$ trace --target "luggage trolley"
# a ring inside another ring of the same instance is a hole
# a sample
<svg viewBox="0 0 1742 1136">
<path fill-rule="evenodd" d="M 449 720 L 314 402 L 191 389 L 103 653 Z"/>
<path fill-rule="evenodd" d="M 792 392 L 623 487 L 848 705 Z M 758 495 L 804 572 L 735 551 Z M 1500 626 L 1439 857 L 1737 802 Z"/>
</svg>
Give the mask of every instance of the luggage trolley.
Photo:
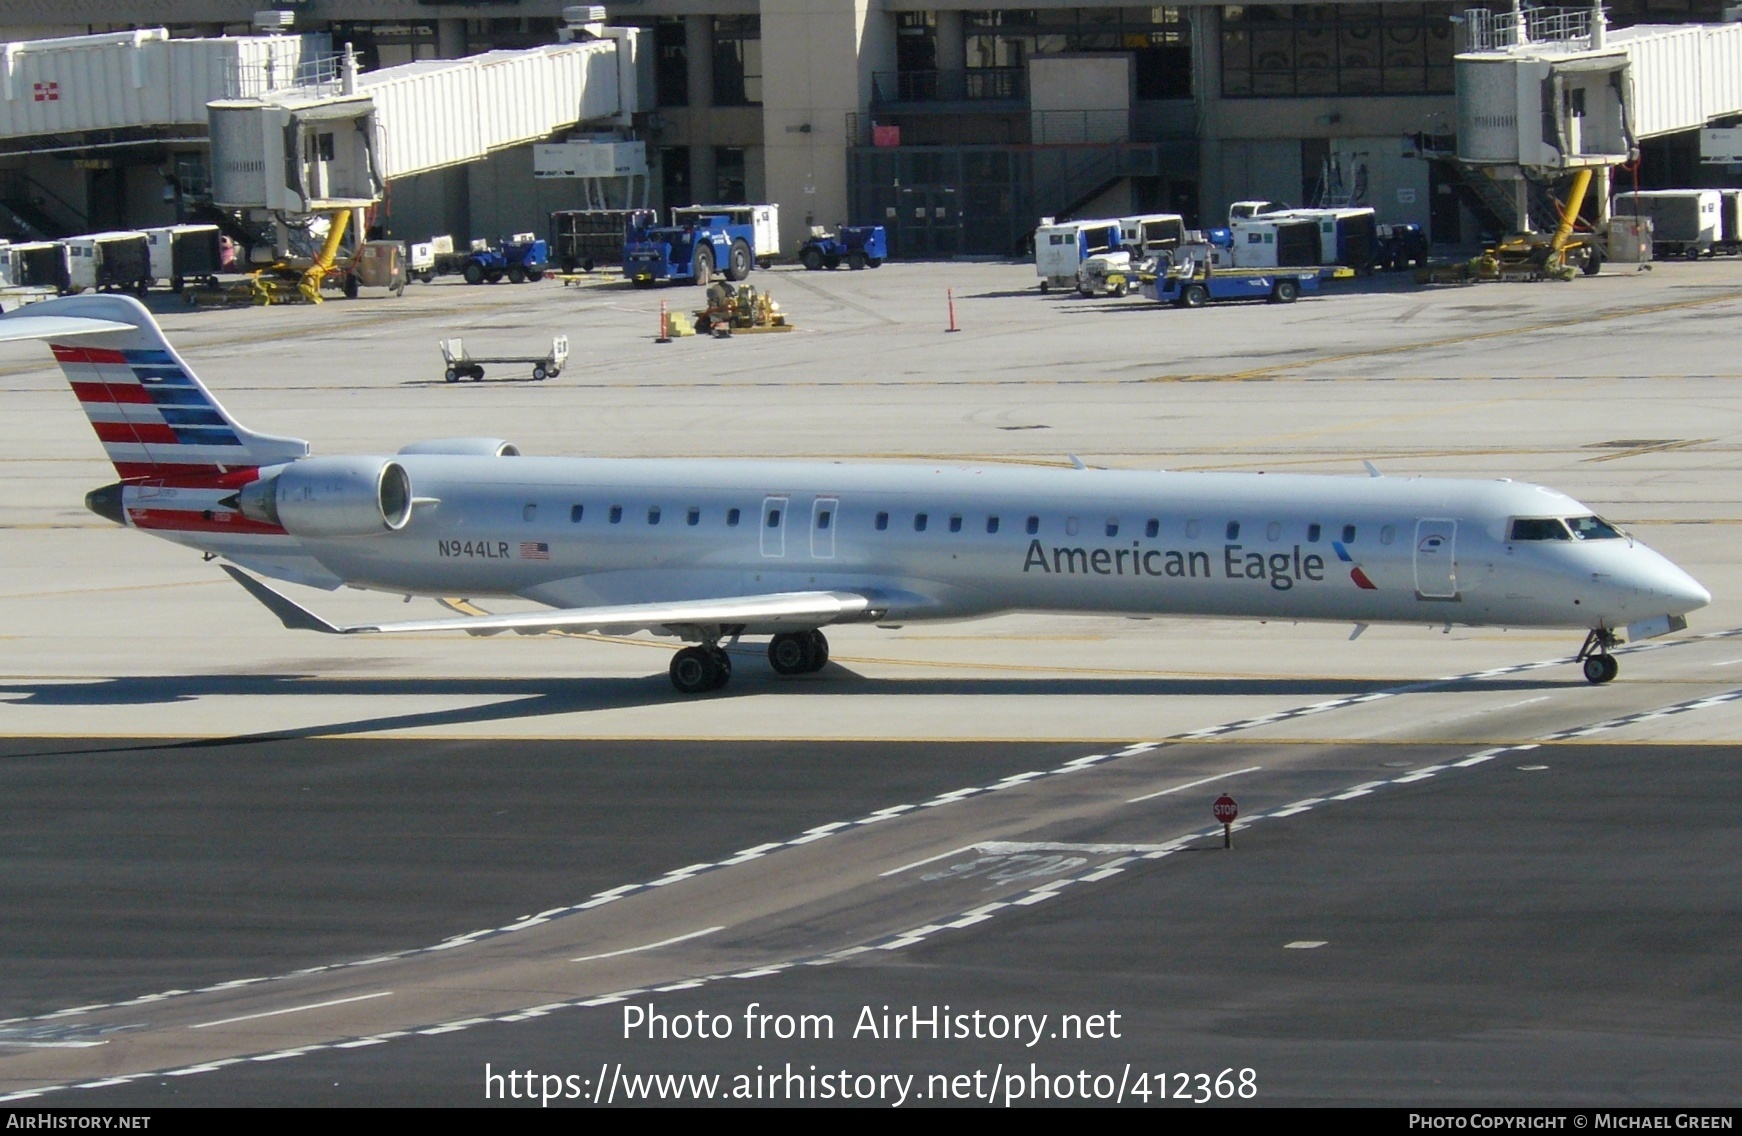
<svg viewBox="0 0 1742 1136">
<path fill-rule="evenodd" d="M 538 381 L 556 377 L 560 374 L 568 356 L 568 340 L 566 336 L 557 336 L 552 339 L 550 352 L 542 356 L 508 356 L 476 357 L 469 354 L 461 337 L 440 341 L 440 348 L 446 364 L 444 377 L 447 382 L 458 382 L 462 377 L 480 381 L 484 375 L 484 365 L 532 364 L 531 379 Z"/>
</svg>

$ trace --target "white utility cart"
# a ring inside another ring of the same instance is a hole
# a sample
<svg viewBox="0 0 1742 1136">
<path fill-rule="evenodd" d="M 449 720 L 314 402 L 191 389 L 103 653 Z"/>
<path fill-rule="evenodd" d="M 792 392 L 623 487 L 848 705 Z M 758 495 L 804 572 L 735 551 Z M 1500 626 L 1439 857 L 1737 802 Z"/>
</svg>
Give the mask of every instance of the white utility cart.
<svg viewBox="0 0 1742 1136">
<path fill-rule="evenodd" d="M 567 336 L 555 336 L 551 341 L 550 351 L 542 356 L 474 356 L 468 353 L 462 338 L 440 340 L 440 348 L 446 364 L 444 378 L 451 383 L 466 378 L 481 380 L 484 376 L 484 365 L 531 364 L 531 379 L 539 381 L 558 376 L 566 363 L 569 351 Z"/>
</svg>

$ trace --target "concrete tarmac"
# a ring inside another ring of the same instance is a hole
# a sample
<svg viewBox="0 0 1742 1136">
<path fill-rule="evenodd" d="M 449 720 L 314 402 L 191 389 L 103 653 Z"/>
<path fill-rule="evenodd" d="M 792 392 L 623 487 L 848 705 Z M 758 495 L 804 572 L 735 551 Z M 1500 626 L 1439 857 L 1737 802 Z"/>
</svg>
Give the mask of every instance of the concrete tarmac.
<svg viewBox="0 0 1742 1136">
<path fill-rule="evenodd" d="M 1571 492 L 1689 568 L 1716 597 L 1687 634 L 1627 650 L 1618 683 L 1593 689 L 1567 663 L 1572 637 L 1475 629 L 1326 627 L 1016 616 L 945 627 L 841 628 L 827 673 L 784 682 L 747 654 L 723 697 L 681 701 L 663 679 L 668 644 L 593 637 L 332 641 L 289 633 L 198 556 L 107 525 L 77 507 L 83 490 L 113 478 L 76 406 L 39 346 L 0 347 L 0 376 L 19 410 L 0 472 L 0 630 L 11 648 L 0 674 L 6 907 L 32 916 L 1 931 L 0 1093 L 40 1103 L 483 1102 L 483 1061 L 598 1078 L 597 1067 L 728 1072 L 769 1060 L 861 1064 L 874 1074 L 1022 1060 L 997 1043 L 799 1047 L 623 1044 L 621 1006 L 645 1001 L 733 1014 L 746 999 L 839 1018 L 874 998 L 1049 1014 L 1123 1012 L 1134 1030 L 1117 1047 L 1075 1044 L 1047 1057 L 1170 1073 L 1255 1068 L 1259 1099 L 1518 1104 L 1734 1100 L 1735 918 L 1711 897 L 1736 890 L 1725 770 L 1742 742 L 1742 580 L 1731 552 L 1738 412 L 1734 351 L 1742 267 L 1715 261 L 1574 282 L 1417 291 L 1386 280 L 1305 301 L 1183 311 L 1033 293 L 1027 266 L 973 263 L 759 276 L 803 330 L 786 336 L 650 343 L 659 298 L 682 303 L 689 290 L 431 285 L 396 301 L 164 315 L 170 337 L 243 422 L 316 440 L 316 451 L 389 450 L 415 438 L 499 433 L 531 452 L 1065 461 L 1138 468 L 1243 468 L 1529 477 Z M 441 383 L 435 337 L 524 345 L 560 331 L 577 353 L 559 380 Z M 431 602 L 296 590 L 299 601 L 339 620 L 440 610 Z M 1227 788 L 1253 821 L 1227 860 L 1209 859 L 1208 801 Z M 1703 801 L 1683 851 L 1662 831 L 1669 800 Z M 943 288 L 955 288 L 962 334 L 942 334 Z"/>
</svg>

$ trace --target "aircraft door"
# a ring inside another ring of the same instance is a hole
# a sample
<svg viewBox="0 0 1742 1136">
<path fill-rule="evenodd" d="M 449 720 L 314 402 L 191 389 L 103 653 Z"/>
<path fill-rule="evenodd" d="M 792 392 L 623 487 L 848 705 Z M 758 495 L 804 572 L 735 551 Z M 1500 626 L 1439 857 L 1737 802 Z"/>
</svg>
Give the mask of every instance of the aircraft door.
<svg viewBox="0 0 1742 1136">
<path fill-rule="evenodd" d="M 780 558 L 785 556 L 784 533 L 788 508 L 788 498 L 783 496 L 769 496 L 765 500 L 762 512 L 761 531 L 761 555 L 766 558 Z"/>
<path fill-rule="evenodd" d="M 813 500 L 811 531 L 811 554 L 814 559 L 834 559 L 835 531 L 839 510 L 838 498 L 819 497 Z"/>
<path fill-rule="evenodd" d="M 1448 519 L 1420 519 L 1417 525 L 1415 537 L 1414 568 L 1417 596 L 1428 599 L 1453 599 L 1457 597 L 1455 542 L 1457 521 Z"/>
</svg>

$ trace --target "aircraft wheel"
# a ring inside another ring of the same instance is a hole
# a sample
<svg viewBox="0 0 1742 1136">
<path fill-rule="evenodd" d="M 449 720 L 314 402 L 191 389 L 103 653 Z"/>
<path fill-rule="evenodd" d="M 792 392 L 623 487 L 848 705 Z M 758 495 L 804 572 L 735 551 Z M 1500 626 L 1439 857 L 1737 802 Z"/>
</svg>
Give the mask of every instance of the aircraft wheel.
<svg viewBox="0 0 1742 1136">
<path fill-rule="evenodd" d="M 1583 673 L 1588 682 L 1595 684 L 1604 684 L 1610 682 L 1619 674 L 1619 663 L 1612 655 L 1588 655 L 1583 664 Z"/>
<path fill-rule="evenodd" d="M 829 660 L 829 646 L 825 635 L 819 630 L 811 630 L 805 634 L 810 643 L 811 651 L 811 659 L 808 670 L 814 672 L 822 670 Z"/>
<path fill-rule="evenodd" d="M 774 636 L 768 646 L 768 656 L 771 667 L 777 674 L 789 676 L 807 673 L 814 669 L 811 664 L 815 652 L 808 633 L 782 633 Z"/>
<path fill-rule="evenodd" d="M 670 665 L 669 676 L 674 687 L 682 694 L 691 695 L 705 693 L 717 688 L 720 683 L 720 668 L 714 656 L 705 647 L 693 646 L 682 649 L 675 654 Z"/>
</svg>

